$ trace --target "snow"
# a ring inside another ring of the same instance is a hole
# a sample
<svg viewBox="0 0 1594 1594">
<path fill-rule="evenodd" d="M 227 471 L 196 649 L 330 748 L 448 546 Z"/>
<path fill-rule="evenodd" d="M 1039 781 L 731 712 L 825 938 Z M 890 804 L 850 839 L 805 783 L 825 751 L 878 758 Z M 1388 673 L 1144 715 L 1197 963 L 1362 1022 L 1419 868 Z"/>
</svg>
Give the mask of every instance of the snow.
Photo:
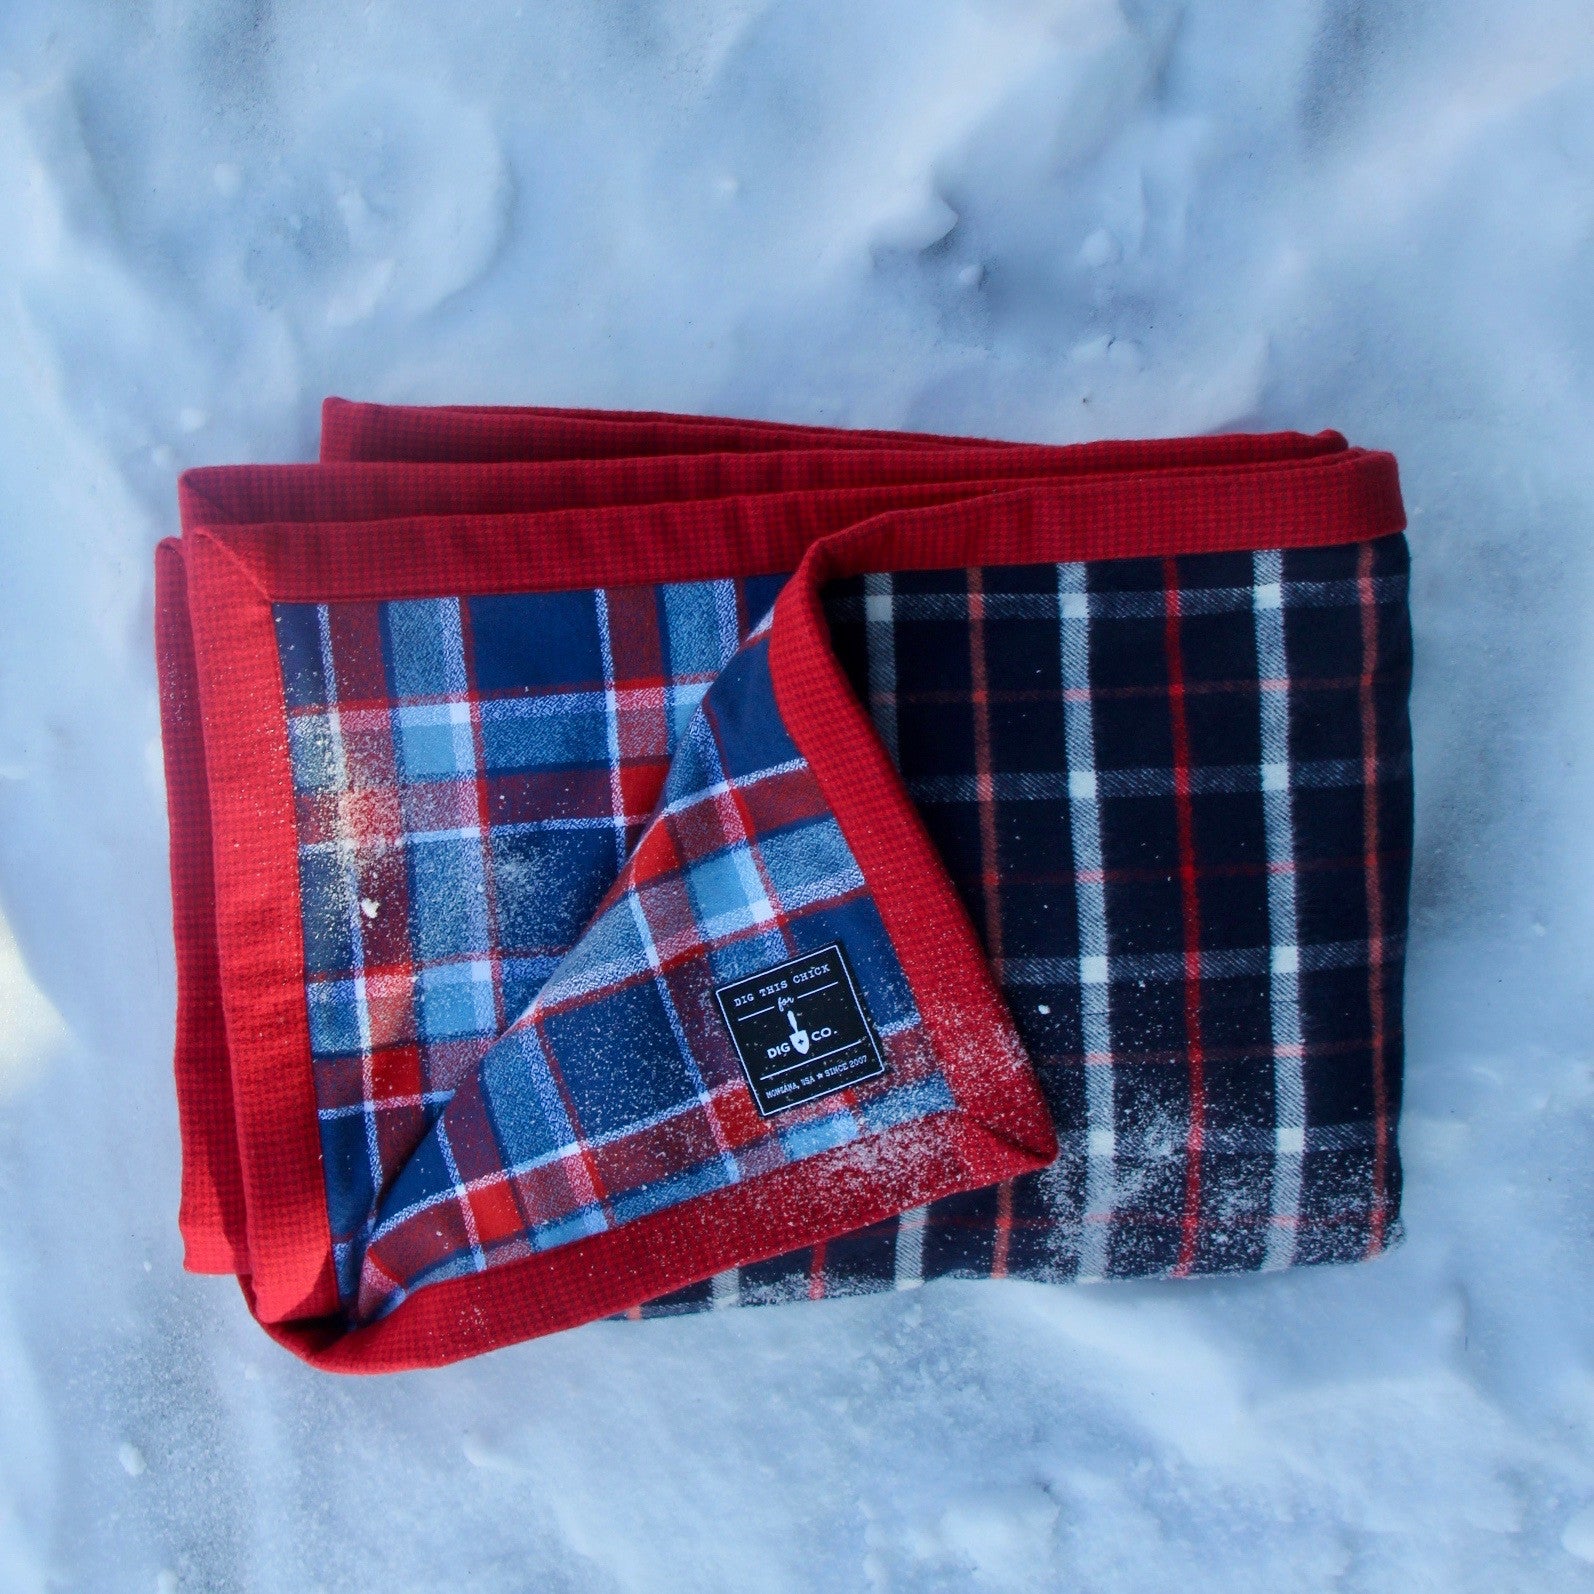
<svg viewBox="0 0 1594 1594">
<path fill-rule="evenodd" d="M 1573 1589 L 1594 1587 L 1594 964 L 1594 442 L 1594 12 L 1585 0 L 1251 0 L 630 0 L 612 5 L 10 0 L 0 12 L 0 1578 L 4 1589 L 598 1589 Z M 271 1347 L 230 1285 L 179 1271 L 176 1120 L 168 1072 L 173 992 L 151 633 L 151 547 L 175 526 L 174 474 L 193 462 L 309 457 L 323 393 L 396 400 L 607 403 L 1065 440 L 1253 426 L 1335 427 L 1401 457 L 1415 557 L 1418 842 L 1410 971 L 1406 1247 L 1372 1266 L 1260 1278 L 1074 1289 L 944 1283 L 906 1295 L 585 1329 L 424 1376 L 333 1382 Z"/>
</svg>

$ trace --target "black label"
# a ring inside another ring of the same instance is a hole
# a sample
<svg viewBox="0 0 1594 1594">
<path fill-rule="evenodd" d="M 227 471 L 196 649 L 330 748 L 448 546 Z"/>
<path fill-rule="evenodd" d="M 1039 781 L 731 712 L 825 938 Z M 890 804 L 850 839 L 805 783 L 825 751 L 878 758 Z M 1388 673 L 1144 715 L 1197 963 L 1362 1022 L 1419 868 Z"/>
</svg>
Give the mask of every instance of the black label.
<svg viewBox="0 0 1594 1594">
<path fill-rule="evenodd" d="M 883 1075 L 887 1068 L 865 1016 L 843 949 L 837 943 L 714 990 L 760 1114 L 766 1117 Z"/>
</svg>

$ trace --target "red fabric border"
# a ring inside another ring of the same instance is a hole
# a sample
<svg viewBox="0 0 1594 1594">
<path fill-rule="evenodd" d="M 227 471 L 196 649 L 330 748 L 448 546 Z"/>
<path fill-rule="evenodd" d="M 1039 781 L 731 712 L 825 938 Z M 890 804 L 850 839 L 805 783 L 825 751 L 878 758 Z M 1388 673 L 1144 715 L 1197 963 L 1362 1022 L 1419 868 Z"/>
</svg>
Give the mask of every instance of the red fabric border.
<svg viewBox="0 0 1594 1594">
<path fill-rule="evenodd" d="M 337 1322 L 263 1323 L 274 1338 L 314 1365 L 329 1371 L 375 1373 L 438 1365 L 627 1310 L 683 1284 L 876 1223 L 930 1199 L 1046 1165 L 1055 1153 L 1025 1157 L 966 1117 L 947 1113 L 919 1124 L 912 1157 L 868 1158 L 869 1141 L 814 1156 L 743 1185 L 722 1190 L 596 1236 L 486 1271 L 425 1287 L 384 1320 L 352 1333 L 340 1333 Z M 821 1234 L 813 1219 L 816 1209 L 824 1212 Z"/>
<path fill-rule="evenodd" d="M 170 836 L 170 866 L 178 992 L 174 1060 L 183 1159 L 179 1226 L 185 1242 L 185 1267 L 195 1272 L 236 1273 L 249 1271 L 244 1201 L 217 955 L 209 796 L 184 561 L 178 541 L 168 538 L 157 547 L 155 611 L 163 753 Z"/>
<path fill-rule="evenodd" d="M 1219 464 L 1247 459 L 1293 457 L 1345 448 L 1345 439 L 1335 432 L 1235 433 L 1176 438 L 1115 440 L 1059 445 L 906 431 L 859 429 L 730 417 L 550 407 L 380 405 L 329 397 L 322 403 L 321 463 L 356 461 L 482 463 L 563 459 L 602 460 L 666 455 L 806 450 L 865 452 L 906 449 L 923 455 L 944 450 L 1046 451 L 1065 469 L 1124 469 L 1180 462 Z"/>
<path fill-rule="evenodd" d="M 1211 449 L 1211 439 L 1176 440 L 1166 445 L 1122 443 L 1072 450 L 1026 445 L 859 449 L 817 448 L 496 462 L 468 465 L 423 461 L 199 467 L 185 472 L 178 486 L 184 522 L 206 525 L 529 512 L 838 488 L 928 488 L 936 484 L 1001 484 L 1136 469 L 1164 470 L 1221 464 L 1275 464 L 1344 450 L 1336 434 L 1284 439 L 1285 446 L 1244 451 Z"/>
<path fill-rule="evenodd" d="M 331 1313 L 338 1304 L 325 1202 L 304 990 L 295 815 L 285 705 L 269 597 L 227 549 L 202 534 L 184 540 L 209 785 L 216 896 L 216 932 L 255 1310 L 264 1321 Z"/>
<path fill-rule="evenodd" d="M 391 460 L 426 458 L 478 462 L 500 459 L 617 457 L 717 450 L 784 449 L 811 446 L 851 449 L 897 446 L 925 449 L 966 444 L 983 445 L 983 440 L 929 434 L 848 429 L 726 417 L 554 407 L 445 406 L 425 407 L 368 404 L 329 397 L 322 403 L 322 462 L 357 458 Z"/>
<path fill-rule="evenodd" d="M 978 534 L 987 564 L 1054 558 L 1027 548 L 1072 548 L 1060 557 L 1087 559 L 1345 542 L 1404 525 L 1394 460 L 1387 454 L 1346 450 L 1317 459 L 1082 475 L 1015 486 L 978 481 L 803 490 L 678 502 L 608 505 L 527 513 L 411 517 L 390 519 L 190 526 L 223 543 L 281 601 L 358 600 L 707 579 L 793 570 L 812 545 L 833 536 L 849 538 L 877 517 L 913 509 L 922 512 L 901 521 L 904 556 L 945 565 Z"/>
</svg>

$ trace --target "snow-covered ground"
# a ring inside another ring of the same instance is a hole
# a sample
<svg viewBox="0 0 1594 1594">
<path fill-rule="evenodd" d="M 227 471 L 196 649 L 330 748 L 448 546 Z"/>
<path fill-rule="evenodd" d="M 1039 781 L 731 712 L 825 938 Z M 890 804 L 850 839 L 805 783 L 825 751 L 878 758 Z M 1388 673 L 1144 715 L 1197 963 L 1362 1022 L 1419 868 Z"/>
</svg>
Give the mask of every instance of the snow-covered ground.
<svg viewBox="0 0 1594 1594">
<path fill-rule="evenodd" d="M 0 1589 L 1569 1589 L 1594 1587 L 1594 5 L 1562 0 L 604 0 L 600 3 L 4 0 L 0 42 Z M 175 525 L 174 474 L 193 462 L 309 457 L 325 392 L 394 400 L 580 402 L 1067 439 L 1257 426 L 1335 427 L 1401 457 L 1415 554 L 1418 831 L 1409 1004 L 1406 1247 L 1372 1266 L 1287 1276 L 1081 1289 L 956 1284 L 882 1298 L 586 1329 L 429 1375 L 335 1382 L 270 1346 L 228 1283 L 182 1275 L 174 1222 L 178 1149 L 169 1064 L 173 987 L 151 639 L 151 547 Z"/>
</svg>

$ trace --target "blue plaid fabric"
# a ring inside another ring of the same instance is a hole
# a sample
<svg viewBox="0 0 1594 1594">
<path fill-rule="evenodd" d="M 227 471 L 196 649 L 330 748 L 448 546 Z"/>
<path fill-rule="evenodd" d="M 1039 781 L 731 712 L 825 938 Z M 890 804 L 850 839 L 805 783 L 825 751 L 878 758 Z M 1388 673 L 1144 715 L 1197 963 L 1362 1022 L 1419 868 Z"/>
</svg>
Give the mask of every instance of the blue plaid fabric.
<svg viewBox="0 0 1594 1594">
<path fill-rule="evenodd" d="M 762 634 L 738 644 L 757 584 L 725 582 L 653 589 L 363 605 L 281 606 L 277 613 L 297 793 L 311 1038 L 340 1290 L 355 1320 L 376 1319 L 423 1285 L 547 1249 L 953 1106 L 862 875 L 775 707 Z M 716 986 L 839 941 L 889 1068 L 881 1079 L 765 1119 L 756 1110 L 712 996 Z"/>
<path fill-rule="evenodd" d="M 560 964 L 635 845 L 663 787 L 673 750 L 707 689 L 772 602 L 780 582 L 754 579 L 623 590 L 364 603 L 280 604 L 274 610 L 287 707 L 296 800 L 308 1008 L 328 1207 L 342 1292 L 351 1301 L 376 1200 L 416 1149 L 447 1101 Z"/>
</svg>

